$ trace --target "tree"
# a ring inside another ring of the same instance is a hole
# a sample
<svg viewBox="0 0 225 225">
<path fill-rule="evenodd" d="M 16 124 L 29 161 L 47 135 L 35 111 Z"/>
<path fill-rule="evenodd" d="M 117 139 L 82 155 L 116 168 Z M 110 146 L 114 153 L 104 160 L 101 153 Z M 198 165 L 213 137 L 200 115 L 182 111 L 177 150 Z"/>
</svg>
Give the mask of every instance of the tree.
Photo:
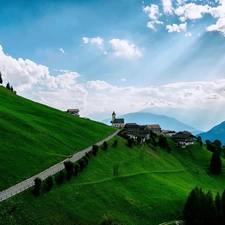
<svg viewBox="0 0 225 225">
<path fill-rule="evenodd" d="M 103 150 L 106 151 L 108 147 L 108 144 L 105 140 L 103 143 Z"/>
<path fill-rule="evenodd" d="M 221 173 L 222 163 L 220 155 L 217 151 L 214 151 L 212 155 L 212 157 L 210 163 L 210 170 L 212 174 L 219 174 Z"/>
<path fill-rule="evenodd" d="M 52 176 L 51 176 L 47 177 L 47 178 L 45 182 L 47 186 L 47 190 L 51 190 L 54 184 L 54 181 Z"/>
<path fill-rule="evenodd" d="M 165 136 L 161 135 L 159 137 L 158 145 L 163 148 L 166 148 L 168 144 L 167 142 L 167 138 Z"/>
<path fill-rule="evenodd" d="M 186 225 L 198 225 L 201 223 L 199 223 L 201 212 L 201 204 L 204 193 L 203 192 L 201 188 L 195 187 L 190 193 L 185 204 L 183 211 L 183 217 L 186 222 Z"/>
<path fill-rule="evenodd" d="M 223 221 L 222 208 L 222 202 L 221 197 L 218 191 L 215 198 L 216 213 L 217 215 L 216 221 L 217 219 L 217 224 L 223 224 L 222 221 Z"/>
<path fill-rule="evenodd" d="M 35 196 L 39 196 L 40 194 L 40 190 L 42 181 L 38 176 L 36 179 L 35 177 L 34 184 L 35 182 L 35 186 L 33 192 L 33 193 Z"/>
<path fill-rule="evenodd" d="M 127 139 L 127 141 L 129 143 L 127 143 L 129 147 L 132 147 L 134 144 L 134 138 L 131 138 Z"/>
<path fill-rule="evenodd" d="M 86 165 L 85 161 L 82 157 L 78 162 L 78 163 L 80 167 L 80 170 L 81 172 Z"/>
<path fill-rule="evenodd" d="M 118 140 L 114 140 L 113 146 L 116 147 L 118 143 Z"/>
<path fill-rule="evenodd" d="M 65 164 L 64 165 L 67 172 L 66 175 L 66 179 L 69 180 L 70 180 L 73 174 L 74 167 L 74 163 L 70 162 L 72 161 L 67 161 L 63 163 Z"/>
<path fill-rule="evenodd" d="M 0 84 L 4 83 L 3 82 L 1 71 L 0 72 Z"/>
<path fill-rule="evenodd" d="M 62 169 L 59 173 L 58 177 L 58 181 L 61 185 L 62 184 L 65 178 L 65 171 L 63 170 Z"/>
<path fill-rule="evenodd" d="M 223 221 L 225 221 L 225 190 L 224 190 L 221 197 L 221 209 L 222 213 Z"/>
<path fill-rule="evenodd" d="M 14 92 L 13 86 L 11 86 L 10 89 L 10 91 Z"/>
<path fill-rule="evenodd" d="M 80 166 L 77 162 L 74 166 L 74 176 L 78 176 L 77 175 L 80 170 Z"/>
<path fill-rule="evenodd" d="M 9 91 L 11 87 L 9 81 L 6 85 L 6 87 Z"/>
<path fill-rule="evenodd" d="M 167 146 L 167 150 L 169 154 L 172 150 L 172 148 L 168 145 Z"/>
<path fill-rule="evenodd" d="M 96 156 L 98 151 L 99 147 L 98 145 L 92 145 L 92 153 L 95 157 Z"/>
</svg>

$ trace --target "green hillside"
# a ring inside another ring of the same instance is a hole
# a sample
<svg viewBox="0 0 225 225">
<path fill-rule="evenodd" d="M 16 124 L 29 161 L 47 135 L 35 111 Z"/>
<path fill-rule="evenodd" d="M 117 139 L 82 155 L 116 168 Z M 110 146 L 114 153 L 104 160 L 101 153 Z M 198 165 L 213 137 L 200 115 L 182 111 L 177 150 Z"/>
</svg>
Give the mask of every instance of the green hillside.
<svg viewBox="0 0 225 225">
<path fill-rule="evenodd" d="M 146 143 L 144 146 L 136 145 L 131 148 L 127 147 L 125 140 L 117 135 L 118 145 L 115 147 L 111 146 L 114 140 L 109 141 L 109 147 L 106 152 L 101 149 L 96 157 L 92 156 L 87 167 L 75 177 L 61 185 L 56 184 L 50 192 L 43 191 L 39 197 L 34 197 L 31 189 L 24 192 L 5 201 L 0 204 L 1 220 L 0 224 L 65 224 L 88 225 L 98 224 L 105 215 L 110 215 L 118 220 L 121 224 L 132 225 L 155 225 L 167 221 L 174 220 L 180 218 L 184 204 L 188 194 L 195 185 L 202 187 L 204 191 L 212 190 L 214 196 L 217 191 L 222 192 L 225 186 L 224 176 L 224 172 L 220 175 L 207 175 L 207 168 L 212 154 L 205 147 L 201 148 L 198 143 L 185 149 L 177 148 L 175 143 L 169 139 L 169 144 L 172 148 L 172 152 L 168 153 L 165 149 L 155 148 L 150 148 Z M 115 165 L 118 169 L 118 174 L 114 175 Z"/>
<path fill-rule="evenodd" d="M 0 108 L 0 138 L 1 142 L 0 149 L 0 175 L 1 173 L 0 191 L 1 191 L 29 177 L 38 173 L 63 160 L 73 153 L 93 144 L 114 132 L 113 129 L 103 124 L 86 119 L 84 119 L 70 115 L 64 112 L 31 101 L 16 95 L 0 85 L 0 97 L 1 101 Z"/>
</svg>

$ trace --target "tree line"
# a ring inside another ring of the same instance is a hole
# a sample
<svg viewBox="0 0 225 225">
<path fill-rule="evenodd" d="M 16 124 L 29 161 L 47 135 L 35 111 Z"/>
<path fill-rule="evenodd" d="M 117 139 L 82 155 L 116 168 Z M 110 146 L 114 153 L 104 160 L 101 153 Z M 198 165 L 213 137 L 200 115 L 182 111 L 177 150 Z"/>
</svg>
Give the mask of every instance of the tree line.
<svg viewBox="0 0 225 225">
<path fill-rule="evenodd" d="M 14 86 L 10 85 L 9 81 L 6 85 L 6 89 L 10 90 L 11 91 L 16 94 L 16 92 L 13 87 Z M 3 84 L 3 80 L 2 75 L 0 70 L 0 84 Z"/>
<path fill-rule="evenodd" d="M 36 197 L 40 195 L 42 189 L 49 191 L 52 189 L 55 183 L 62 184 L 63 184 L 65 180 L 70 180 L 73 176 L 76 177 L 80 171 L 81 173 L 85 167 L 89 164 L 89 161 L 92 155 L 97 157 L 97 153 L 99 150 L 99 146 L 97 145 L 92 145 L 92 149 L 90 152 L 86 152 L 84 156 L 82 158 L 77 161 L 73 163 L 72 161 L 68 160 L 64 162 L 64 169 L 54 176 L 48 176 L 44 182 L 38 177 L 35 178 L 34 182 L 34 186 L 33 193 Z M 105 142 L 103 142 L 102 148 L 105 152 L 108 148 L 108 144 L 105 140 Z M 117 146 L 118 142 L 118 140 L 114 140 L 113 145 L 115 147 Z"/>
<path fill-rule="evenodd" d="M 195 187 L 190 193 L 185 204 L 183 211 L 183 219 L 187 222 L 184 224 L 189 225 L 221 225 L 225 224 L 225 189 L 222 194 L 221 196 L 219 192 L 218 191 L 214 199 L 211 191 L 205 192 L 200 188 L 199 187 Z"/>
</svg>

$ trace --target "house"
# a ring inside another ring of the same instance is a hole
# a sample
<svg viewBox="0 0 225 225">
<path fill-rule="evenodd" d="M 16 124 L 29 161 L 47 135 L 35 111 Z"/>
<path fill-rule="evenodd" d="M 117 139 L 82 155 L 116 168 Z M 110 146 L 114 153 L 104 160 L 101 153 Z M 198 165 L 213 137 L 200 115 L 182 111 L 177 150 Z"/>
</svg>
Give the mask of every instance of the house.
<svg viewBox="0 0 225 225">
<path fill-rule="evenodd" d="M 158 135 L 162 134 L 161 133 L 161 128 L 159 124 L 148 124 L 147 126 L 146 124 L 146 129 L 147 129 L 153 132 Z"/>
<path fill-rule="evenodd" d="M 126 123 L 124 127 L 124 130 L 134 134 L 137 134 L 139 130 L 139 125 L 135 123 Z"/>
<path fill-rule="evenodd" d="M 112 127 L 121 128 L 125 127 L 124 126 L 124 118 L 116 118 L 116 114 L 113 110 L 112 117 L 112 122 L 111 120 Z"/>
<path fill-rule="evenodd" d="M 138 136 L 141 138 L 142 142 L 146 142 L 144 141 L 149 140 L 150 136 L 150 131 L 148 130 L 139 130 L 138 132 Z"/>
<path fill-rule="evenodd" d="M 69 109 L 68 108 L 67 113 L 72 114 L 70 115 L 80 116 L 79 113 L 79 109 Z"/>
<path fill-rule="evenodd" d="M 179 132 L 174 135 L 172 135 L 172 139 L 176 141 L 182 146 L 186 147 L 186 145 L 194 144 L 194 138 L 196 137 L 189 132 L 187 131 L 181 131 Z"/>
<path fill-rule="evenodd" d="M 176 131 L 170 130 L 162 130 L 162 134 L 166 136 L 170 136 L 171 137 L 177 133 Z"/>
</svg>

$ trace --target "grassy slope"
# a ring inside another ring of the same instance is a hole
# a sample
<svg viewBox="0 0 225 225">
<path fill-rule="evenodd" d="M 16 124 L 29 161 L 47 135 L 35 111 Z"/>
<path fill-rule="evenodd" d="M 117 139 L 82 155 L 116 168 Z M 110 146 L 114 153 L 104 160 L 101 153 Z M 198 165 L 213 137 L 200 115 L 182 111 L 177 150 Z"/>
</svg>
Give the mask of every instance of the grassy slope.
<svg viewBox="0 0 225 225">
<path fill-rule="evenodd" d="M 100 151 L 97 157 L 92 157 L 87 168 L 76 177 L 62 185 L 57 185 L 48 193 L 44 192 L 37 198 L 33 197 L 30 190 L 13 197 L 5 201 L 0 204 L 1 220 L 0 224 L 67 224 L 86 225 L 97 224 L 101 219 L 104 214 L 111 215 L 116 218 L 124 224 L 135 225 L 151 224 L 152 225 L 178 218 L 181 215 L 183 206 L 189 192 L 196 184 L 206 190 L 211 189 L 214 194 L 218 191 L 222 192 L 224 189 L 224 174 L 217 176 L 207 175 L 206 171 L 212 154 L 204 148 L 200 148 L 197 144 L 193 146 L 189 146 L 188 150 L 176 148 L 175 143 L 169 140 L 171 146 L 173 150 L 170 154 L 163 149 L 159 149 L 153 150 L 146 145 L 142 148 L 141 146 L 135 146 L 131 148 L 126 147 L 126 142 L 119 137 L 115 137 L 120 141 L 117 147 L 111 147 L 112 139 L 107 152 Z M 113 176 L 113 167 L 118 164 L 118 176 Z M 10 213 L 14 206 L 14 211 Z M 195 175 L 198 170 L 195 180 Z"/>
<path fill-rule="evenodd" d="M 72 116 L 66 113 L 31 101 L 20 97 L 0 86 L 0 97 L 1 101 L 0 110 L 0 138 L 1 142 L 0 149 L 0 172 L 1 176 L 0 191 L 45 169 L 66 158 L 71 154 L 97 142 L 115 131 L 106 125 L 89 120 Z"/>
</svg>

